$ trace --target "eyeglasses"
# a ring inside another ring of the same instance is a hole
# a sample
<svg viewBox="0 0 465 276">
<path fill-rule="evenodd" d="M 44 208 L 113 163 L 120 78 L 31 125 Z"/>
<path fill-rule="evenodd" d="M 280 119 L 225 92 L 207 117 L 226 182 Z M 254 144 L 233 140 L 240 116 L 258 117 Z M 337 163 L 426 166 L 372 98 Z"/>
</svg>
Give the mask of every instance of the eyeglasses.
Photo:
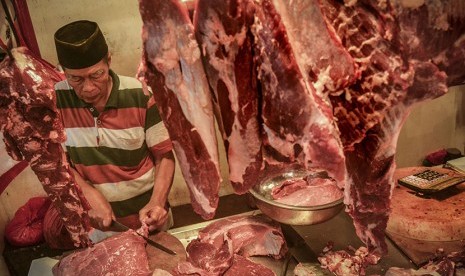
<svg viewBox="0 0 465 276">
<path fill-rule="evenodd" d="M 89 75 L 88 76 L 89 80 L 94 81 L 98 81 L 102 79 L 106 75 L 106 71 L 105 69 L 101 69 Z M 68 74 L 66 74 L 67 80 L 75 84 L 82 84 L 86 78 L 86 77 L 81 76 L 77 76 Z"/>
</svg>

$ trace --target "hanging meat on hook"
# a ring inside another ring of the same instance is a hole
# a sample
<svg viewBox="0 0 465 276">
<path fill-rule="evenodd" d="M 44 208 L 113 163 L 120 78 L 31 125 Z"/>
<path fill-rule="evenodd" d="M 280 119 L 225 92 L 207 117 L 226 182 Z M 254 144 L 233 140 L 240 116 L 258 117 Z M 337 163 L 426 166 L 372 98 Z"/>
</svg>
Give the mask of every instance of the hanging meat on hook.
<svg viewBox="0 0 465 276">
<path fill-rule="evenodd" d="M 144 49 L 142 61 L 139 73 L 141 81 L 145 83 L 152 88 L 153 96 L 168 131 L 185 180 L 190 192 L 191 201 L 195 212 L 199 214 L 205 219 L 213 219 L 218 203 L 218 196 L 221 179 L 218 157 L 218 152 L 211 97 L 207 79 L 203 68 L 200 51 L 194 35 L 193 25 L 190 20 L 187 7 L 179 1 L 172 0 L 158 1 L 140 0 L 140 12 L 144 23 L 142 34 Z"/>
<path fill-rule="evenodd" d="M 195 30 L 212 93 L 213 104 L 227 152 L 231 182 L 237 193 L 244 193 L 265 173 L 268 165 L 285 166 L 292 164 L 324 170 L 344 188 L 346 209 L 353 219 L 357 234 L 372 253 L 382 255 L 387 249 L 384 239 L 384 231 L 389 215 L 390 196 L 393 185 L 392 176 L 395 166 L 394 158 L 398 134 L 413 105 L 419 102 L 445 95 L 449 86 L 465 83 L 465 71 L 461 70 L 465 64 L 465 6 L 457 0 L 441 1 L 437 0 L 412 2 L 397 0 L 386 1 L 364 0 L 345 1 L 327 0 L 224 0 L 218 1 L 198 0 L 195 13 Z M 177 33 L 180 28 L 177 23 L 161 25 L 154 18 L 146 8 L 143 17 L 146 24 L 144 36 L 146 49 L 145 61 L 150 60 L 154 69 L 165 70 L 164 82 L 151 84 L 154 90 L 166 86 L 167 81 L 181 80 L 185 70 L 172 70 L 172 60 L 156 58 L 155 41 L 170 41 L 157 38 L 160 34 Z M 206 155 L 199 159 L 179 160 L 185 167 L 208 163 L 210 156 Z M 160 92 L 158 100 L 172 115 L 177 102 L 169 103 Z M 191 181 L 190 187 L 203 187 L 202 181 Z M 177 78 L 168 78 L 166 72 L 175 72 Z M 161 50 L 175 49 L 166 45 Z M 213 198 L 218 195 L 209 194 L 206 198 Z"/>
<path fill-rule="evenodd" d="M 88 237 L 90 226 L 89 218 L 87 212 L 90 207 L 74 179 L 61 144 L 66 138 L 62 123 L 59 118 L 56 106 L 56 98 L 54 88 L 55 83 L 62 80 L 63 76 L 44 60 L 38 57 L 26 47 L 18 47 L 9 50 L 1 40 L 0 46 L 9 54 L 0 64 L 0 126 L 8 154 L 16 161 L 26 160 L 38 178 L 48 196 L 62 217 L 64 225 L 70 234 L 75 246 L 89 246 L 91 242 Z M 6 7 L 6 3 L 2 0 L 2 6 L 12 29 L 18 45 L 25 42 L 16 28 Z"/>
<path fill-rule="evenodd" d="M 0 66 L 0 128 L 3 133 L 4 139 L 8 154 L 16 161 L 26 160 L 38 178 L 52 202 L 59 211 L 64 223 L 76 246 L 87 246 L 91 243 L 86 234 L 90 228 L 89 219 L 86 211 L 90 208 L 79 187 L 75 182 L 61 144 L 66 138 L 65 133 L 57 112 L 54 88 L 54 84 L 61 80 L 62 76 L 45 62 L 40 62 L 25 46 L 12 49 Z"/>
<path fill-rule="evenodd" d="M 245 193 L 258 182 L 259 174 L 263 164 L 262 155 L 262 141 L 260 131 L 259 104 L 257 74 L 254 58 L 253 36 L 250 30 L 254 20 L 254 7 L 251 2 L 238 0 L 224 1 L 207 0 L 197 2 L 194 21 L 195 33 L 204 57 L 204 66 L 212 92 L 212 98 L 218 124 L 222 134 L 229 164 L 229 179 L 236 193 L 241 194 Z"/>
<path fill-rule="evenodd" d="M 403 1 L 388 1 L 384 3 L 376 1 L 355 1 L 350 5 L 331 0 L 323 0 L 321 6 L 330 30 L 332 28 L 361 70 L 361 74 L 355 83 L 342 89 L 329 92 L 334 114 L 337 121 L 345 151 L 347 169 L 351 180 L 345 187 L 345 202 L 348 212 L 353 219 L 357 234 L 372 252 L 380 254 L 387 252 L 384 233 L 389 216 L 389 210 L 391 192 L 394 186 L 393 175 L 395 164 L 394 158 L 399 132 L 412 107 L 417 103 L 438 97 L 447 93 L 448 86 L 463 84 L 465 80 L 464 70 L 456 70 L 465 63 L 465 52 L 456 50 L 464 45 L 465 31 L 465 6 L 457 4 L 456 0 L 419 2 L 417 7 L 405 7 Z"/>
</svg>

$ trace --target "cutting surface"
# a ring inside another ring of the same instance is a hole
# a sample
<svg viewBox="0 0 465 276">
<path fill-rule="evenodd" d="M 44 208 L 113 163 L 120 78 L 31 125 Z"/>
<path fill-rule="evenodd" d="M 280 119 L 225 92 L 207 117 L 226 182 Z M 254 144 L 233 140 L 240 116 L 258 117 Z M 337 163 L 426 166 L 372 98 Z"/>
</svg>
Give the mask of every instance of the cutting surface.
<svg viewBox="0 0 465 276">
<path fill-rule="evenodd" d="M 396 183 L 391 201 L 391 212 L 387 228 L 388 232 L 408 238 L 424 241 L 456 241 L 465 239 L 465 184 L 463 183 L 434 194 L 428 195 L 422 195 L 402 186 L 397 184 L 397 180 L 402 177 L 422 171 L 426 167 L 412 167 L 397 169 L 393 178 Z M 438 168 L 433 169 L 450 174 L 455 174 L 455 172 L 447 169 Z"/>
<path fill-rule="evenodd" d="M 151 240 L 155 241 L 176 252 L 178 255 L 172 255 L 158 249 L 150 245 L 146 245 L 146 249 L 149 261 L 149 266 L 152 271 L 156 268 L 162 269 L 170 272 L 176 267 L 178 263 L 186 260 L 186 252 L 183 245 L 179 239 L 169 233 L 165 232 L 160 232 L 156 234 L 149 237 Z"/>
</svg>

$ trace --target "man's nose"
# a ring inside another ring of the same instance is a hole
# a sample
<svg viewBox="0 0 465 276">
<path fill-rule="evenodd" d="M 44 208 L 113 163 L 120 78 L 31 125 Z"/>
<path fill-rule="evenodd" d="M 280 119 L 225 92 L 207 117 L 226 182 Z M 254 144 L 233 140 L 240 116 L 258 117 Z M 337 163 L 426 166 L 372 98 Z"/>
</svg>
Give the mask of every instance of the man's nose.
<svg viewBox="0 0 465 276">
<path fill-rule="evenodd" d="M 85 78 L 83 82 L 82 87 L 83 91 L 90 91 L 94 89 L 95 88 L 95 84 L 90 80 L 91 79 Z"/>
</svg>

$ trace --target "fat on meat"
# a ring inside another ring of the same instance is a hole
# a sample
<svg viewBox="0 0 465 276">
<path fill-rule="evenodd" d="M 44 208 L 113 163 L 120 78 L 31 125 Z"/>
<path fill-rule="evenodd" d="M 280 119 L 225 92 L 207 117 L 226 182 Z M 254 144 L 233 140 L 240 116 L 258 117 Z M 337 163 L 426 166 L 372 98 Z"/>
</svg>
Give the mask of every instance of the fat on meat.
<svg viewBox="0 0 465 276">
<path fill-rule="evenodd" d="M 218 203 L 218 195 L 221 178 L 218 161 L 218 152 L 211 97 L 208 82 L 203 68 L 200 50 L 195 38 L 193 25 L 190 20 L 187 8 L 181 1 L 175 0 L 158 1 L 140 0 L 140 12 L 143 21 L 142 36 L 144 50 L 139 73 L 141 81 L 151 87 L 156 104 L 170 136 L 183 175 L 190 192 L 191 201 L 195 212 L 199 214 L 205 219 L 213 219 Z"/>
<path fill-rule="evenodd" d="M 332 91 L 346 87 L 356 81 L 360 75 L 359 65 L 355 61 L 347 49 L 343 47 L 341 39 L 336 35 L 334 30 L 330 26 L 326 24 L 324 15 L 319 0 L 273 0 L 269 1 L 273 5 L 280 17 L 281 22 L 284 26 L 286 33 L 297 63 L 302 73 L 308 76 L 308 81 L 311 82 L 315 89 L 315 93 L 324 100 L 329 101 L 325 95 L 328 91 Z M 266 4 L 266 0 L 262 3 Z"/>
<path fill-rule="evenodd" d="M 335 275 L 340 276 L 362 276 L 366 275 L 366 269 L 368 265 L 372 265 L 376 264 L 379 260 L 379 256 L 370 253 L 366 247 L 361 247 L 355 251 L 352 247 L 347 250 L 343 250 L 333 251 L 329 249 L 324 255 L 318 258 L 322 268 L 327 269 Z"/>
<path fill-rule="evenodd" d="M 224 1 L 208 0 L 199 0 L 196 5 L 194 23 L 196 36 L 203 56 L 204 66 L 212 92 L 212 98 L 218 124 L 221 130 L 229 164 L 229 179 L 236 193 L 242 194 L 247 192 L 258 181 L 263 162 L 262 157 L 262 143 L 259 125 L 259 102 L 256 71 L 253 52 L 254 39 L 250 29 L 254 19 L 254 7 L 251 1 L 229 0 Z"/>
<path fill-rule="evenodd" d="M 71 253 L 63 258 L 53 267 L 52 271 L 54 276 L 76 276 L 80 275 L 84 276 L 93 275 L 104 276 L 108 275 L 119 276 L 148 276 L 153 274 L 149 269 L 148 259 L 145 247 L 146 241 L 133 230 L 129 230 L 120 234 L 115 235 L 100 242 L 91 247 Z"/>
<path fill-rule="evenodd" d="M 158 269 L 158 268 L 154 270 L 151 276 L 171 276 L 173 275 L 169 272 L 165 270 L 161 269 Z"/>
<path fill-rule="evenodd" d="M 219 220 L 210 224 L 199 232 L 199 241 L 213 244 L 216 248 L 220 248 L 223 244 L 225 234 L 232 242 L 232 247 L 234 252 L 245 257 L 254 256 L 270 256 L 276 259 L 282 258 L 287 251 L 287 245 L 282 230 L 278 223 L 263 215 L 252 215 L 248 216 L 236 216 Z"/>
<path fill-rule="evenodd" d="M 53 85 L 63 77 L 43 60 L 36 58 L 32 52 L 23 46 L 11 50 L 11 54 L 4 59 L 0 66 L 0 128 L 3 133 L 5 143 L 8 154 L 15 160 L 26 160 L 38 178 L 48 196 L 61 215 L 64 225 L 70 234 L 75 246 L 87 246 L 91 244 L 87 234 L 90 227 L 89 218 L 87 212 L 90 206 L 84 197 L 80 188 L 75 181 L 61 144 L 66 138 L 65 133 L 56 108 L 56 98 Z"/>
<path fill-rule="evenodd" d="M 464 13 L 456 13 L 441 7 L 449 5 L 454 1 L 428 1 L 414 8 L 404 7 L 400 1 L 354 1 L 349 5 L 330 0 L 322 0 L 321 6 L 327 22 L 332 28 L 356 62 L 361 73 L 360 78 L 353 84 L 343 89 L 330 91 L 330 97 L 344 147 L 349 180 L 345 187 L 345 202 L 348 212 L 353 219 L 357 234 L 366 245 L 370 251 L 379 254 L 386 253 L 387 249 L 384 239 L 384 233 L 389 215 L 389 205 L 393 186 L 394 158 L 399 132 L 412 107 L 422 101 L 446 94 L 448 85 L 462 83 L 465 79 L 463 71 L 457 72 L 457 65 L 464 63 L 465 53 L 458 54 L 457 46 L 461 45 L 465 31 Z M 435 19 L 438 12 L 442 15 L 440 25 Z M 449 26 L 454 22 L 454 27 Z"/>
<path fill-rule="evenodd" d="M 264 141 L 268 154 L 278 162 L 291 163 L 296 162 L 309 169 L 321 169 L 326 171 L 330 177 L 334 178 L 340 187 L 344 186 L 347 176 L 345 165 L 345 159 L 338 129 L 333 118 L 331 104 L 321 91 L 317 90 L 312 82 L 306 63 L 312 58 L 307 58 L 303 45 L 294 39 L 291 29 L 296 28 L 294 21 L 288 19 L 286 4 L 295 5 L 297 9 L 303 1 L 281 1 L 261 0 L 256 2 L 255 19 L 252 29 L 254 36 L 258 75 L 261 86 L 261 113 L 262 125 L 265 136 Z M 346 70 L 350 71 L 351 66 L 346 66 Z M 318 15 L 310 10 L 309 14 Z M 267 161 L 274 163 L 270 157 Z M 307 21 L 313 17 L 306 17 Z"/>
</svg>

